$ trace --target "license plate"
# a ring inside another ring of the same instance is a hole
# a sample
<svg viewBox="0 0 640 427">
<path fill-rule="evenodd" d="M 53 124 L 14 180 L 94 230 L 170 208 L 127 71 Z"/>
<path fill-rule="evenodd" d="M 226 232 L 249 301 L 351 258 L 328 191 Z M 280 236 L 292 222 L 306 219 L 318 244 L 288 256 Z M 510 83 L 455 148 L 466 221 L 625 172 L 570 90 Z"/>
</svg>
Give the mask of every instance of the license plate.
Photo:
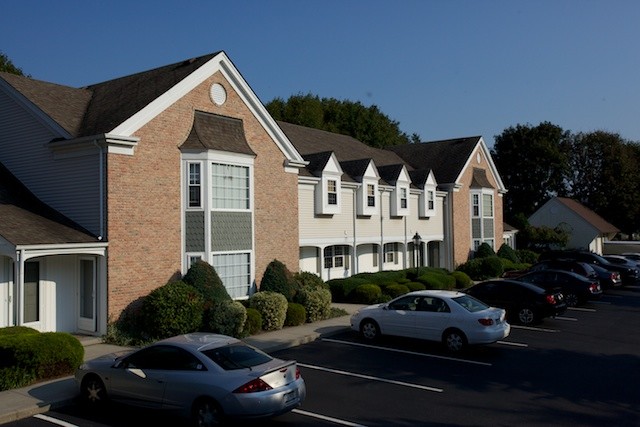
<svg viewBox="0 0 640 427">
<path fill-rule="evenodd" d="M 285 403 L 288 403 L 297 398 L 297 391 L 294 390 L 294 391 L 289 392 L 284 395 L 284 399 Z"/>
</svg>

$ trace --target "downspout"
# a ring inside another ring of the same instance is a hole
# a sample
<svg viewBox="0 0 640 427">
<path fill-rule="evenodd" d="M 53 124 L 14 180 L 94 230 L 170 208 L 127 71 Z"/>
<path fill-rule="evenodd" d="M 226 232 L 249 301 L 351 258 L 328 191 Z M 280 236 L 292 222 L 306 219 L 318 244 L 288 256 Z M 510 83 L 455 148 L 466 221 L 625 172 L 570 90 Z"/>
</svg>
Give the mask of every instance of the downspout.
<svg viewBox="0 0 640 427">
<path fill-rule="evenodd" d="M 357 218 L 357 187 L 353 189 L 353 212 L 352 217 L 353 225 L 352 223 L 353 229 L 353 256 L 352 260 L 353 270 L 351 276 L 355 274 L 359 273 L 359 269 L 357 251 L 357 234 L 356 236 L 357 226 L 356 222 Z"/>
<path fill-rule="evenodd" d="M 14 276 L 17 275 L 17 277 L 14 277 L 14 284 L 16 292 L 13 317 L 14 319 L 14 325 L 19 326 L 22 324 L 22 320 L 23 316 L 22 310 L 24 297 L 24 251 L 19 249 L 16 253 L 16 268 L 14 268 L 15 272 Z"/>
<path fill-rule="evenodd" d="M 98 140 L 93 140 L 93 144 L 98 148 L 99 152 L 99 214 L 99 231 L 98 240 L 102 240 L 105 234 L 104 231 L 104 210 L 105 206 L 104 199 L 104 189 L 105 185 L 104 170 L 104 164 L 103 160 L 104 154 L 104 148 L 96 141 Z"/>
<path fill-rule="evenodd" d="M 384 227 L 383 223 L 384 219 L 383 214 L 384 210 L 383 209 L 383 198 L 382 196 L 383 190 L 379 190 L 380 196 L 380 245 L 379 258 L 378 263 L 379 271 L 383 271 L 384 269 Z"/>
</svg>

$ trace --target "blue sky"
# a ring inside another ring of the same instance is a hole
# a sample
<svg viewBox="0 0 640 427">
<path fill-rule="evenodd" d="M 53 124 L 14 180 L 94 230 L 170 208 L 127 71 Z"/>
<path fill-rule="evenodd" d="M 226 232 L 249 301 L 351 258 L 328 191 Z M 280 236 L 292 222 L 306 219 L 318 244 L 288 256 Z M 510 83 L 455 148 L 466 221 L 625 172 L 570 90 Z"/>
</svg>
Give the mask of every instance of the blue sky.
<svg viewBox="0 0 640 427">
<path fill-rule="evenodd" d="M 479 135 L 491 146 L 495 136 L 510 126 L 549 121 L 575 133 L 602 130 L 618 133 L 625 139 L 640 142 L 640 1 L 547 0 L 439 0 L 297 0 L 65 1 L 3 1 L 0 16 L 0 50 L 27 74 L 37 79 L 77 87 L 115 78 L 224 49 L 262 102 L 298 94 L 308 94 L 360 102 L 367 106 L 375 104 L 408 134 L 418 133 L 424 141 Z"/>
</svg>

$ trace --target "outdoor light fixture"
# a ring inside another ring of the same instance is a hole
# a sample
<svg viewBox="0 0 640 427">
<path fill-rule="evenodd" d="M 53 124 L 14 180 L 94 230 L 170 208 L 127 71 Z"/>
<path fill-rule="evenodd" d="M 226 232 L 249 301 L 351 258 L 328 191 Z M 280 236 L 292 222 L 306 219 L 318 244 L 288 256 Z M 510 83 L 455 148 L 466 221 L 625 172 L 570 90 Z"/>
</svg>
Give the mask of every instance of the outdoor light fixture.
<svg viewBox="0 0 640 427">
<path fill-rule="evenodd" d="M 420 253 L 419 249 L 421 245 L 422 241 L 422 239 L 418 232 L 416 232 L 412 239 L 414 244 L 415 259 L 416 261 L 415 266 L 416 264 L 416 277 L 420 276 L 419 275 L 419 259 Z"/>
</svg>

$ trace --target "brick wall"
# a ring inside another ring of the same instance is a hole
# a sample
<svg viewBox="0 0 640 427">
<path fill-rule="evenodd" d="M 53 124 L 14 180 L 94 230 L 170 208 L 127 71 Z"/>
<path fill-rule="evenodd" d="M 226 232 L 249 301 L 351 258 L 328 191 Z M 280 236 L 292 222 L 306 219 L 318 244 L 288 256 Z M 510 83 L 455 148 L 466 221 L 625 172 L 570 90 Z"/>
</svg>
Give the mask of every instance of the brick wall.
<svg viewBox="0 0 640 427">
<path fill-rule="evenodd" d="M 199 110 L 242 119 L 247 140 L 256 155 L 254 166 L 255 272 L 259 282 L 268 263 L 274 259 L 282 260 L 293 272 L 298 269 L 297 175 L 284 172 L 284 156 L 232 87 L 220 73 L 216 73 L 144 126 L 135 134 L 140 140 L 133 156 L 109 154 L 107 164 L 108 273 L 109 299 L 109 315 L 112 321 L 129 305 L 156 288 L 181 277 L 182 259 L 181 236 L 181 202 L 180 147 L 192 127 L 194 110 Z M 209 88 L 213 82 L 221 83 L 227 91 L 227 101 L 220 107 L 210 101 Z"/>
</svg>

